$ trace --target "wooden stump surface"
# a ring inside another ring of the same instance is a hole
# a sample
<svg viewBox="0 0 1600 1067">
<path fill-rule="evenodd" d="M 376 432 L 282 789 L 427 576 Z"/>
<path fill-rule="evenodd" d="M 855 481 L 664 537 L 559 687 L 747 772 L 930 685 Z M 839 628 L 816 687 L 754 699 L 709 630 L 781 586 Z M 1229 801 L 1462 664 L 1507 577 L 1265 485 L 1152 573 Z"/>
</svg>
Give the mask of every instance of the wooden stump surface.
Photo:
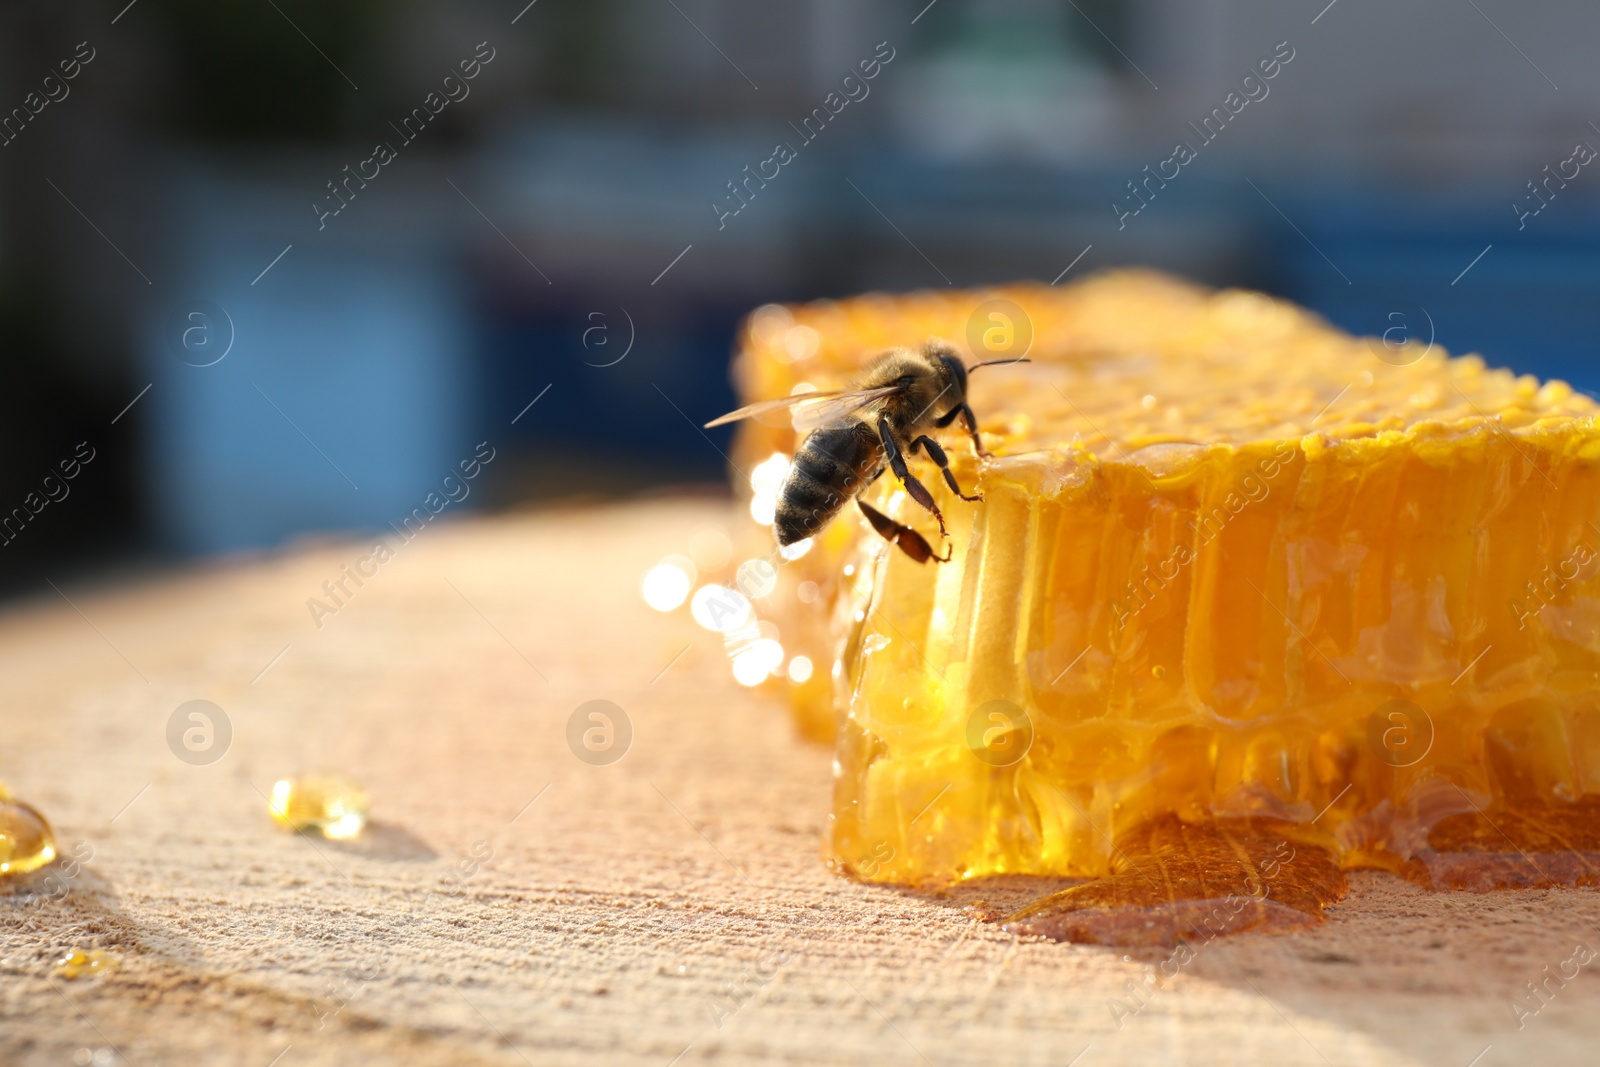
<svg viewBox="0 0 1600 1067">
<path fill-rule="evenodd" d="M 1435 895 L 1380 874 L 1356 873 L 1351 896 L 1319 930 L 1215 940 L 1171 980 L 1148 981 L 1168 953 L 1018 941 L 966 908 L 979 896 L 1005 908 L 1051 887 L 994 885 L 931 893 L 856 885 L 825 870 L 819 846 L 831 794 L 831 753 L 797 740 L 780 700 L 734 683 L 718 636 L 642 604 L 639 577 L 703 526 L 735 522 L 728 504 L 665 499 L 611 507 L 475 518 L 427 529 L 317 627 L 305 602 L 367 552 L 371 542 L 323 542 L 109 588 L 50 587 L 0 614 L 0 668 L 5 679 L 0 777 L 52 818 L 63 853 L 92 856 L 68 879 L 59 868 L 0 886 L 0 1061 L 9 1064 L 521 1064 L 1077 1064 L 1472 1065 L 1595 1063 L 1600 1021 L 1600 958 L 1551 990 L 1536 1016 L 1513 1011 L 1582 944 L 1600 949 L 1600 893 L 1588 890 Z M 374 822 L 362 839 L 341 845 L 279 831 L 267 820 L 265 795 L 279 775 L 318 768 L 351 775 L 371 791 Z M 619 763 L 591 767 L 568 748 L 568 717 L 590 699 L 614 700 L 632 722 L 632 745 Z M 227 753 L 207 766 L 178 760 L 166 740 L 173 709 L 194 698 L 216 702 L 232 727 Z M 56 979 L 52 962 L 74 949 L 107 949 L 121 964 L 101 978 Z"/>
</svg>

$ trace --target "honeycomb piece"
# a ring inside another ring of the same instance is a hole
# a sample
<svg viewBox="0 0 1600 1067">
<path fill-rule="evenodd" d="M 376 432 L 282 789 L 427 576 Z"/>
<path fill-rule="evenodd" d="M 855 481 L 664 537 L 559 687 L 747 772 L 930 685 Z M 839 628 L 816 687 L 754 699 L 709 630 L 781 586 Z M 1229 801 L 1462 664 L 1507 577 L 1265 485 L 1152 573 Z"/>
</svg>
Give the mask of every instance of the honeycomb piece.
<svg viewBox="0 0 1600 1067">
<path fill-rule="evenodd" d="M 1588 817 L 1580 798 L 1600 792 L 1600 426 L 1591 398 L 1422 343 L 1352 338 L 1297 307 L 1253 292 L 1211 291 L 1150 272 L 1112 272 L 1062 289 L 1037 284 L 760 308 L 742 330 L 734 375 L 746 402 L 839 385 L 884 348 L 941 336 L 962 347 L 969 362 L 993 357 L 970 328 L 977 310 L 1007 301 L 1031 333 L 1030 364 L 974 374 L 970 394 L 990 460 L 953 432 L 944 438 L 957 478 L 985 496 L 968 505 L 925 476 L 950 525 L 952 562 L 921 565 L 890 549 L 851 509 L 823 531 L 761 606 L 792 649 L 827 667 L 792 690 L 802 731 L 835 741 L 837 776 L 828 852 L 839 871 L 870 881 L 937 884 L 1003 873 L 1099 877 L 1127 867 L 1127 848 L 1149 848 L 1151 825 L 1268 819 L 1341 867 L 1381 866 L 1427 880 L 1471 834 L 1429 835 L 1453 818 L 1522 826 L 1535 840 L 1541 812 Z M 795 432 L 779 418 L 744 423 L 732 459 L 743 469 L 795 450 Z M 866 498 L 943 548 L 931 519 L 886 475 Z"/>
</svg>

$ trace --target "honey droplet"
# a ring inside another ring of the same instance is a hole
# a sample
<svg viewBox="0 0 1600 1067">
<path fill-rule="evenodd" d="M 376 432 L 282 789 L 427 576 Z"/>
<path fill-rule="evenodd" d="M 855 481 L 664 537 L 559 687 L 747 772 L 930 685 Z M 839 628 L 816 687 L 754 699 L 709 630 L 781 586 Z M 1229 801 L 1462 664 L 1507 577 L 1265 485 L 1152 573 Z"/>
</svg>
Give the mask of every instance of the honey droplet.
<svg viewBox="0 0 1600 1067">
<path fill-rule="evenodd" d="M 36 870 L 52 862 L 57 855 L 53 832 L 44 816 L 31 806 L 13 798 L 4 785 L 0 783 L 0 875 L 19 874 Z"/>
<path fill-rule="evenodd" d="M 297 831 L 317 829 L 328 839 L 341 840 L 357 837 L 367 823 L 368 797 L 365 790 L 349 779 L 339 775 L 308 775 L 278 781 L 273 786 L 269 802 L 270 815 L 280 826 Z"/>
<path fill-rule="evenodd" d="M 1156 665 L 1152 667 L 1152 675 L 1157 681 L 1165 678 L 1167 674 L 1167 668 L 1162 665 Z"/>
<path fill-rule="evenodd" d="M 102 975 L 115 968 L 120 961 L 119 957 L 112 953 L 101 950 L 75 950 L 59 960 L 53 973 L 55 977 L 69 979 Z"/>
</svg>

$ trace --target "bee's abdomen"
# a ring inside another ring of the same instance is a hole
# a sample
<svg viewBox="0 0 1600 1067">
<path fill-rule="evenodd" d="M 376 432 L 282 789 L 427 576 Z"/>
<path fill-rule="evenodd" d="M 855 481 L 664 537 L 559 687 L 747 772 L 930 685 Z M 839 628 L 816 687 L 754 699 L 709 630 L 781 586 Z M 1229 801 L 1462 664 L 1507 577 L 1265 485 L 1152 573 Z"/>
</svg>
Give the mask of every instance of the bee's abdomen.
<svg viewBox="0 0 1600 1067">
<path fill-rule="evenodd" d="M 774 523 L 779 545 L 788 545 L 817 534 L 862 487 L 863 483 L 882 463 L 882 447 L 875 432 L 865 423 L 852 423 L 819 428 L 802 442 L 780 493 Z"/>
</svg>

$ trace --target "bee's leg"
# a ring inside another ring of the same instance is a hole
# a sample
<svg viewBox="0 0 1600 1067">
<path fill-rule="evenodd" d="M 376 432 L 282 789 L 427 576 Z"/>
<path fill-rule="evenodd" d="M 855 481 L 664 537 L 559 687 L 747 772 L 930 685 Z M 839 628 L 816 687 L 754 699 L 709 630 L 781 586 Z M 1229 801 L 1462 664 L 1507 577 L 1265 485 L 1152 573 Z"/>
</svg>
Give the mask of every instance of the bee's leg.
<svg viewBox="0 0 1600 1067">
<path fill-rule="evenodd" d="M 926 488 L 910 471 L 886 419 L 880 418 L 877 425 L 880 438 L 884 447 L 889 466 L 914 500 L 933 514 L 938 523 L 942 536 L 948 537 L 942 513 Z"/>
<path fill-rule="evenodd" d="M 995 456 L 991 451 L 987 451 L 981 438 L 978 437 L 978 416 L 972 412 L 974 407 L 964 401 L 953 408 L 938 422 L 934 422 L 934 426 L 943 427 L 949 426 L 956 416 L 962 416 L 962 420 L 966 425 L 966 433 L 973 435 L 973 450 L 981 456 Z"/>
<path fill-rule="evenodd" d="M 913 451 L 920 446 L 940 469 L 947 484 L 955 494 L 965 501 L 975 502 L 983 500 L 982 494 L 967 495 L 962 492 L 948 464 L 948 457 L 940 445 L 929 437 L 924 435 L 912 440 L 911 447 Z"/>
<path fill-rule="evenodd" d="M 910 557 L 918 562 L 926 562 L 931 559 L 937 562 L 948 562 L 953 554 L 953 549 L 943 557 L 936 556 L 925 538 L 911 528 L 898 523 L 864 502 L 858 499 L 858 506 L 876 531 L 887 540 L 894 544 Z"/>
</svg>

